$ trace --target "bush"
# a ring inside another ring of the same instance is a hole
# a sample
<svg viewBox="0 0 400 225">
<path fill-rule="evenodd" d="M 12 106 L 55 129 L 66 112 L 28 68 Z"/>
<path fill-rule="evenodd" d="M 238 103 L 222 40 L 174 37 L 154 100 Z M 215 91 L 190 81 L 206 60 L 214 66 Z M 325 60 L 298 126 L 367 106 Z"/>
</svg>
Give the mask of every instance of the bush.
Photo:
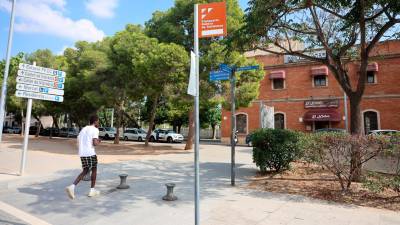
<svg viewBox="0 0 400 225">
<path fill-rule="evenodd" d="M 286 170 L 290 168 L 290 163 L 299 158 L 300 157 L 299 138 L 297 133 L 292 131 L 280 129 L 259 129 L 254 132 L 252 136 L 253 152 L 253 160 L 262 172 L 266 172 L 268 168 L 279 172 Z"/>
<path fill-rule="evenodd" d="M 383 152 L 388 146 L 388 141 L 381 137 L 369 136 L 354 136 L 344 133 L 320 133 L 316 134 L 310 134 L 309 140 L 305 146 L 307 147 L 304 154 L 308 158 L 312 160 L 327 169 L 337 177 L 343 192 L 347 192 L 348 191 L 356 173 L 356 169 L 361 167 L 367 162 Z"/>
<path fill-rule="evenodd" d="M 393 163 L 396 169 L 395 174 L 391 175 L 386 175 L 374 172 L 370 172 L 365 178 L 363 182 L 363 186 L 371 191 L 378 193 L 384 191 L 385 189 L 389 189 L 395 191 L 400 197 L 400 137 L 399 133 L 394 135 L 387 138 L 389 143 L 386 150 L 384 155 L 393 159 L 391 163 Z"/>
</svg>

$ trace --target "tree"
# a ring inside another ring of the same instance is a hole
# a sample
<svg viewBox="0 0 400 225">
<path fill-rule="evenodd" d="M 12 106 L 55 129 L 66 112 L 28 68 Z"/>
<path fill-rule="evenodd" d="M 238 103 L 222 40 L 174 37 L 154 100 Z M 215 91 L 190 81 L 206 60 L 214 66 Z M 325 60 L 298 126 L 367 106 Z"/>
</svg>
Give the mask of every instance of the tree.
<svg viewBox="0 0 400 225">
<path fill-rule="evenodd" d="M 232 38 L 231 47 L 244 46 L 248 49 L 258 49 L 280 55 L 292 55 L 323 64 L 327 66 L 349 98 L 350 104 L 350 130 L 352 134 L 362 134 L 360 105 L 365 88 L 368 61 L 377 43 L 383 39 L 397 37 L 399 33 L 396 24 L 400 23 L 399 13 L 400 9 L 400 2 L 396 0 L 337 0 L 333 1 L 313 0 L 288 0 L 284 1 L 264 0 L 250 0 L 245 19 L 245 26 Z M 354 77 L 349 77 L 347 66 L 353 60 L 359 61 L 359 72 Z M 326 51 L 326 58 L 313 57 L 310 52 L 319 48 Z M 359 165 L 359 151 L 354 148 L 354 165 Z M 299 49 L 293 45 L 293 40 L 304 44 L 304 49 Z M 362 168 L 358 168 L 359 175 L 354 178 L 358 180 Z"/>
<path fill-rule="evenodd" d="M 200 119 L 202 127 L 211 127 L 212 129 L 212 136 L 211 138 L 215 140 L 216 138 L 216 127 L 220 125 L 221 123 L 221 105 L 216 102 L 215 103 L 211 103 L 210 105 L 203 107 L 205 108 L 200 109 Z"/>
<path fill-rule="evenodd" d="M 127 25 L 125 30 L 117 33 L 110 41 L 110 50 L 108 54 L 112 64 L 111 70 L 108 71 L 101 76 L 102 84 L 102 91 L 108 96 L 107 103 L 108 104 L 115 108 L 116 114 L 117 135 L 119 135 L 119 129 L 124 115 L 126 115 L 126 110 L 127 106 L 130 101 L 141 101 L 147 95 L 148 97 L 154 95 L 154 93 L 151 89 L 147 88 L 159 78 L 154 74 L 148 77 L 142 73 L 144 66 L 140 64 L 145 62 L 147 57 L 156 48 L 158 43 L 156 39 L 147 37 L 144 33 L 142 27 L 134 25 Z M 118 138 L 116 138 L 115 143 L 119 142 Z M 113 79 L 109 79 L 112 75 Z"/>
<path fill-rule="evenodd" d="M 183 47 L 175 44 L 168 44 L 160 43 L 155 45 L 147 55 L 143 54 L 134 63 L 141 75 L 142 85 L 146 91 L 148 100 L 152 102 L 150 109 L 149 129 L 148 131 L 145 145 L 147 146 L 153 126 L 158 104 L 162 96 L 175 95 L 181 95 L 186 90 L 181 88 L 182 85 L 187 83 L 187 77 L 186 73 L 189 62 L 188 54 Z"/>
</svg>

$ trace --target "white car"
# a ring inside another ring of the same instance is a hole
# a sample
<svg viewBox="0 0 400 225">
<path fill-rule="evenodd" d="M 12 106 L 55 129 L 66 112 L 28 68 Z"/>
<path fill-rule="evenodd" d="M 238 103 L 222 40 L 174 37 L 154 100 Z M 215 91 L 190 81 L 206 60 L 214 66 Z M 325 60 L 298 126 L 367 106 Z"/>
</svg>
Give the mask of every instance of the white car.
<svg viewBox="0 0 400 225">
<path fill-rule="evenodd" d="M 122 136 L 125 141 L 131 140 L 138 141 L 142 141 L 146 139 L 146 132 L 140 129 L 133 128 L 135 129 L 128 129 L 124 131 L 123 136 Z"/>
<path fill-rule="evenodd" d="M 112 127 L 102 127 L 98 128 L 99 130 L 99 137 L 105 139 L 114 139 L 116 135 L 116 129 Z"/>
<path fill-rule="evenodd" d="M 184 138 L 183 135 L 177 133 L 172 130 L 168 130 L 156 129 L 157 130 L 153 131 L 150 137 L 150 141 L 154 142 L 155 141 L 165 141 L 169 143 L 178 142 L 182 142 Z"/>
<path fill-rule="evenodd" d="M 372 135 L 390 135 L 399 134 L 399 131 L 395 130 L 384 129 L 380 130 L 373 130 L 369 131 L 369 133 L 367 134 Z"/>
</svg>

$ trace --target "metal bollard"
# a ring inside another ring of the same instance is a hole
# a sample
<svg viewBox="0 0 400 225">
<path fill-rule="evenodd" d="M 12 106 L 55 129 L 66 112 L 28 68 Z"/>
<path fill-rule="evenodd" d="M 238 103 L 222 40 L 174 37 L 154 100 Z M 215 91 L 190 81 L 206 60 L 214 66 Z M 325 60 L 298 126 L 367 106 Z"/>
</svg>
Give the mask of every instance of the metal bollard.
<svg viewBox="0 0 400 225">
<path fill-rule="evenodd" d="M 165 184 L 167 188 L 167 193 L 162 199 L 166 201 L 174 201 L 178 199 L 175 195 L 174 196 L 173 190 L 175 186 L 175 184 L 173 183 L 169 183 Z"/>
<path fill-rule="evenodd" d="M 117 186 L 117 189 L 126 189 L 130 188 L 130 186 L 126 184 L 128 174 L 121 174 L 119 175 L 120 179 L 120 185 Z"/>
<path fill-rule="evenodd" d="M 91 181 L 91 173 L 89 170 L 88 173 L 83 177 L 83 181 Z"/>
</svg>

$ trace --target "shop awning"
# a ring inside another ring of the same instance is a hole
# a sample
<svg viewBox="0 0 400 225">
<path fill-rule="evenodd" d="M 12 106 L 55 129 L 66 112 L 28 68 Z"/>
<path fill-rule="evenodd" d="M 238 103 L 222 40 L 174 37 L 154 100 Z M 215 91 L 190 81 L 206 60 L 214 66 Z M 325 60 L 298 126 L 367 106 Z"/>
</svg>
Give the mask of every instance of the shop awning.
<svg viewBox="0 0 400 225">
<path fill-rule="evenodd" d="M 269 79 L 285 79 L 285 71 L 283 70 L 279 70 L 277 71 L 271 71 L 269 77 Z"/>
<path fill-rule="evenodd" d="M 342 120 L 338 111 L 334 109 L 313 109 L 315 110 L 310 110 L 305 113 L 304 116 L 303 120 L 306 121 L 329 121 L 338 122 Z"/>
<path fill-rule="evenodd" d="M 368 64 L 367 69 L 367 71 L 373 71 L 377 72 L 379 68 L 378 65 L 379 64 L 375 62 L 373 63 Z"/>
<path fill-rule="evenodd" d="M 328 67 L 326 66 L 321 66 L 317 67 L 312 67 L 311 70 L 311 76 L 326 75 L 328 75 Z"/>
</svg>

